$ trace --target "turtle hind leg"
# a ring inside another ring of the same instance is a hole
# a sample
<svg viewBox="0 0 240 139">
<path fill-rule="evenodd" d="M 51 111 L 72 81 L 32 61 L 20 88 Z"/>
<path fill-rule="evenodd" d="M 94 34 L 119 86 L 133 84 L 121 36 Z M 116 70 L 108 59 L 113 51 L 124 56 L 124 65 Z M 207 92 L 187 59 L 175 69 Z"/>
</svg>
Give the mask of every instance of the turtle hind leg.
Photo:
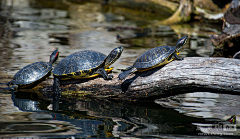
<svg viewBox="0 0 240 139">
<path fill-rule="evenodd" d="M 118 80 L 123 80 L 124 79 L 129 75 L 132 73 L 133 73 L 138 70 L 134 67 L 130 67 L 126 68 L 129 69 L 124 71 L 125 72 L 120 73 L 118 77 L 120 79 Z"/>
<path fill-rule="evenodd" d="M 58 95 L 61 96 L 60 82 L 59 78 L 55 76 L 54 75 L 54 80 L 53 87 L 54 95 Z"/>
<path fill-rule="evenodd" d="M 54 111 L 58 111 L 59 107 L 59 101 L 61 96 L 58 94 L 53 94 L 53 101 L 52 102 L 53 106 L 52 110 Z"/>
<path fill-rule="evenodd" d="M 54 92 L 53 97 L 53 101 L 52 102 L 53 106 L 52 110 L 54 111 L 58 111 L 59 107 L 59 101 L 61 97 L 61 96 L 60 81 L 58 77 L 54 76 L 53 91 Z"/>
<path fill-rule="evenodd" d="M 103 76 L 104 80 L 111 80 L 113 77 L 113 75 L 108 75 L 104 68 L 102 67 L 103 68 L 99 68 L 95 73 L 99 74 Z"/>
</svg>

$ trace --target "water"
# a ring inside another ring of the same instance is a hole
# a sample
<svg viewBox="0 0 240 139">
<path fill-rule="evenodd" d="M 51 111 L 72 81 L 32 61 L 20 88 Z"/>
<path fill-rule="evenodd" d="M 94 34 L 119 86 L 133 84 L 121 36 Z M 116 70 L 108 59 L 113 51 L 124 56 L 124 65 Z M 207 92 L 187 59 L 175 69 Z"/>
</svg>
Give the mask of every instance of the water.
<svg viewBox="0 0 240 139">
<path fill-rule="evenodd" d="M 58 49 L 60 53 L 60 60 L 74 52 L 81 50 L 96 50 L 107 55 L 111 50 L 120 45 L 124 46 L 124 51 L 120 59 L 113 64 L 114 68 L 114 72 L 121 72 L 117 69 L 125 68 L 133 64 L 136 58 L 146 51 L 154 47 L 167 44 L 173 46 L 181 36 L 188 35 L 190 38 L 188 42 L 182 49 L 180 55 L 182 57 L 201 56 L 208 57 L 213 55 L 218 56 L 231 57 L 228 55 L 219 55 L 214 48 L 211 43 L 208 36 L 214 34 L 219 34 L 221 31 L 221 25 L 217 25 L 205 24 L 196 22 L 178 25 L 151 27 L 152 17 L 146 21 L 136 15 L 135 17 L 124 16 L 117 7 L 108 7 L 104 6 L 99 3 L 88 3 L 76 4 L 65 0 L 59 1 L 37 0 L 23 0 L 19 1 L 1 0 L 0 25 L 1 30 L 0 49 L 0 75 L 1 83 L 7 83 L 18 70 L 31 63 L 41 61 L 49 61 L 49 57 L 52 51 Z M 156 99 L 156 101 L 136 102 L 130 102 L 112 101 L 101 99 L 95 99 L 80 97 L 70 97 L 65 96 L 60 100 L 58 112 L 53 112 L 52 97 L 45 93 L 32 90 L 28 90 L 20 92 L 11 92 L 4 89 L 0 89 L 0 137 L 59 137 L 63 138 L 78 137 L 90 137 L 94 138 L 99 137 L 103 138 L 108 137 L 159 137 L 163 138 L 180 137 L 189 137 L 200 138 L 201 133 L 208 133 L 204 137 L 208 138 L 211 133 L 217 137 L 221 135 L 213 132 L 200 130 L 208 124 L 217 124 L 221 122 L 226 122 L 226 119 L 232 115 L 239 115 L 238 110 L 238 105 L 235 96 L 224 94 L 224 96 L 215 93 L 208 93 L 203 96 L 208 98 L 202 98 L 202 93 L 193 93 L 195 97 L 188 94 L 183 96 L 198 105 L 189 105 L 189 100 L 184 100 L 182 96 L 174 96 L 182 102 L 179 104 L 174 101 L 167 102 L 173 98 Z M 227 135 L 227 137 L 239 136 L 238 131 L 221 132 L 222 135 Z M 120 42 L 116 37 L 118 34 L 123 38 Z M 167 18 L 169 14 L 163 15 L 162 18 Z M 228 106 L 233 106 L 230 110 Z M 158 17 L 157 20 L 163 20 Z"/>
</svg>

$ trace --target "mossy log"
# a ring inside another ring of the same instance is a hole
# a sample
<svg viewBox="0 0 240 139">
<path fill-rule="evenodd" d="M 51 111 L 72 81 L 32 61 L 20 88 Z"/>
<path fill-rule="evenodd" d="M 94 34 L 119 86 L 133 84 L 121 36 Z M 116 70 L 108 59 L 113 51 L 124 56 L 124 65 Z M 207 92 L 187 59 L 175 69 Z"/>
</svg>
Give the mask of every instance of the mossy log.
<svg viewBox="0 0 240 139">
<path fill-rule="evenodd" d="M 105 97 L 121 99 L 132 99 L 153 98 L 159 97 L 162 95 L 167 96 L 175 94 L 198 91 L 224 92 L 235 93 L 240 93 L 240 60 L 236 59 L 226 58 L 218 58 L 196 57 L 188 57 L 181 61 L 176 60 L 162 67 L 157 68 L 141 73 L 137 73 L 130 76 L 124 81 L 119 81 L 117 77 L 119 73 L 111 73 L 114 75 L 115 79 L 107 81 L 102 78 L 97 78 L 89 80 L 73 81 L 68 81 L 62 84 L 61 88 L 68 91 L 63 91 L 63 96 L 69 93 L 73 93 L 70 95 L 79 95 L 97 97 Z M 49 89 L 51 88 L 52 80 L 48 80 Z"/>
</svg>

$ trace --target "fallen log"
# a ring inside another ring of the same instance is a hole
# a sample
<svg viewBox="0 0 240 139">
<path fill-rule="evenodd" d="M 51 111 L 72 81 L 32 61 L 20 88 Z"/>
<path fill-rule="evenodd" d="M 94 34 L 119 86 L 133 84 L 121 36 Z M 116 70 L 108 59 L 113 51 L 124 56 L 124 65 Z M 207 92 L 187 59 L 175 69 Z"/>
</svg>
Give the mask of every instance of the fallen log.
<svg viewBox="0 0 240 139">
<path fill-rule="evenodd" d="M 193 57 L 189 57 L 181 61 L 174 61 L 165 66 L 159 70 L 154 71 L 154 73 L 149 76 L 145 76 L 148 74 L 147 72 L 141 75 L 137 80 L 133 81 L 129 87 L 129 92 L 140 92 L 138 93 L 147 92 L 176 92 L 174 93 L 181 92 L 188 92 L 200 90 L 222 91 L 235 92 L 240 92 L 240 78 L 239 80 L 240 74 L 240 61 L 235 59 L 219 58 L 207 58 Z"/>
<path fill-rule="evenodd" d="M 119 0 L 115 0 L 113 1 L 109 1 L 108 4 L 118 7 L 124 7 L 130 9 L 134 9 L 134 11 L 142 11 L 147 12 L 153 14 L 155 14 L 155 17 L 161 15 L 160 17 L 165 16 L 161 13 L 165 13 L 165 15 L 171 14 L 172 14 L 169 18 L 169 16 L 163 19 L 159 18 L 158 17 L 158 22 L 154 23 L 154 25 L 160 25 L 165 24 L 165 25 L 181 23 L 187 22 L 193 19 L 194 20 L 199 20 L 208 22 L 219 23 L 224 14 L 227 10 L 230 4 L 231 0 L 217 0 L 219 1 L 213 0 L 150 0 L 146 1 L 142 0 L 124 0 L 126 1 Z M 125 13 L 125 11 L 120 9 L 119 13 Z M 132 12 L 128 12 L 125 16 L 129 16 L 129 13 L 133 14 L 133 10 Z M 148 18 L 146 16 L 142 18 L 144 19 Z M 116 7 L 114 11 L 116 12 Z M 130 18 L 132 18 L 131 15 Z"/>
<path fill-rule="evenodd" d="M 185 22 L 189 21 L 191 18 L 192 6 L 190 0 L 180 0 L 179 8 L 177 9 L 173 15 L 165 20 L 157 22 L 156 24 L 155 22 L 155 25 L 159 25 L 163 24 L 166 25 L 178 23 Z"/>
<path fill-rule="evenodd" d="M 212 0 L 194 0 L 193 3 L 194 11 L 193 9 L 194 19 L 215 23 L 219 23 L 224 14 L 227 10 L 230 4 L 231 0 L 220 0 L 216 1 Z"/>
<path fill-rule="evenodd" d="M 130 76 L 124 81 L 120 81 L 117 79 L 118 73 L 113 73 L 115 79 L 106 82 L 103 78 L 97 78 L 89 80 L 76 80 L 64 82 L 61 83 L 63 91 L 63 95 L 76 95 L 98 97 L 108 97 L 124 99 L 128 98 L 133 99 L 149 98 L 163 95 L 166 96 L 170 95 L 196 91 L 222 92 L 239 93 L 240 91 L 240 60 L 236 59 L 226 58 L 218 58 L 196 57 L 187 57 L 181 61 L 176 60 L 162 67 L 153 69 L 142 73 L 137 73 Z M 48 88 L 51 92 L 51 88 L 52 80 L 47 80 L 48 84 Z M 44 82 L 46 89 L 46 81 L 45 84 Z"/>
</svg>

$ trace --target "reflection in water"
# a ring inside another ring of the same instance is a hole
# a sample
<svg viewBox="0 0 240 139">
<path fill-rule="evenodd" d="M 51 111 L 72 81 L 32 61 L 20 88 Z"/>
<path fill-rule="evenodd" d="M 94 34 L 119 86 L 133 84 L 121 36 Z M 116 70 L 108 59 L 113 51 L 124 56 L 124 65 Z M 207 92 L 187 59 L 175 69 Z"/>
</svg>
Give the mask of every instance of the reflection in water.
<svg viewBox="0 0 240 139">
<path fill-rule="evenodd" d="M 8 98 L 6 97 L 11 95 L 7 95 L 1 94 L 0 100 L 1 109 L 0 118 L 1 116 L 0 123 L 1 123 L 0 130 L 0 137 L 18 137 L 23 136 L 27 137 L 36 136 L 45 137 L 43 136 L 60 137 L 71 137 L 73 136 L 78 138 L 81 137 L 97 136 L 101 136 L 105 137 L 106 133 L 107 132 L 111 133 L 110 129 L 106 131 L 105 130 L 111 126 L 109 125 L 113 125 L 113 121 L 103 118 L 89 117 L 85 116 L 80 113 L 77 114 L 77 116 L 72 116 L 64 115 L 60 113 L 51 113 L 45 110 L 40 110 L 40 106 L 35 104 L 39 104 L 39 102 L 28 99 L 20 99 L 17 97 L 23 98 L 23 94 L 19 92 L 14 92 L 16 94 L 12 93 L 12 101 L 1 101 Z M 34 97 L 35 100 L 37 95 L 31 95 L 27 98 Z M 8 107 L 10 106 L 17 110 L 12 110 Z M 104 128 L 104 134 L 102 132 L 101 126 Z M 7 103 L 13 103 L 14 105 L 10 105 Z M 8 112 L 3 111 L 8 109 Z"/>
<path fill-rule="evenodd" d="M 73 136 L 77 138 L 82 137 L 113 137 L 117 133 L 121 131 L 128 131 L 126 130 L 131 129 L 135 126 L 129 122 L 125 122 L 124 120 L 114 119 L 103 117 L 99 118 L 94 116 L 87 115 L 85 111 L 76 111 L 72 106 L 70 111 L 66 111 L 65 106 L 59 110 L 64 112 L 60 113 L 52 113 L 46 110 L 40 110 L 41 105 L 51 104 L 50 103 L 41 101 L 41 104 L 37 101 L 30 100 L 29 98 L 37 99 L 37 95 L 33 93 L 26 98 L 22 99 L 26 96 L 26 92 L 16 92 L 12 94 L 12 101 L 4 102 L 6 101 L 1 101 L 0 105 L 5 106 L 5 102 L 6 103 L 10 103 L 13 102 L 14 106 L 12 105 L 13 108 L 18 108 L 21 110 L 15 111 L 9 111 L 8 114 L 1 110 L 1 116 L 2 118 L 0 122 L 1 124 L 0 136 L 6 137 L 33 136 L 50 136 L 57 137 L 61 135 L 61 137 L 69 137 Z M 65 100 L 63 105 L 71 106 L 72 104 L 66 102 L 70 102 L 69 100 Z M 12 118 L 10 123 L 9 118 L 6 123 L 3 117 Z M 6 107 L 2 107 L 4 111 Z M 17 115 L 21 112 L 21 116 Z M 27 118 L 19 118 L 22 116 Z M 34 105 L 38 103 L 40 105 Z"/>
<path fill-rule="evenodd" d="M 175 135 L 184 137 L 189 136 L 198 137 L 199 133 L 213 133 L 205 129 L 213 128 L 215 134 L 227 135 L 227 133 L 231 133 L 231 135 L 239 135 L 237 131 L 219 132 L 215 132 L 216 129 L 220 129 L 216 125 L 230 125 L 231 123 L 227 121 L 231 114 L 236 114 L 238 120 L 238 110 L 237 107 L 238 102 L 234 102 L 233 95 L 222 95 L 211 93 L 190 93 L 185 95 L 181 95 L 164 99 L 159 99 L 155 101 L 157 103 L 149 102 L 126 102 L 112 101 L 101 99 L 81 99 L 60 97 L 58 105 L 58 109 L 55 109 L 55 112 L 49 111 L 52 101 L 51 95 L 44 95 L 43 93 L 15 92 L 12 96 L 1 94 L 5 100 L 7 97 L 12 98 L 7 101 L 0 101 L 1 105 L 1 128 L 0 133 L 5 136 L 11 133 L 11 136 L 18 136 L 20 132 L 24 132 L 31 136 L 35 135 L 40 136 L 58 136 L 62 133 L 61 137 L 143 137 L 174 137 Z M 159 104 L 173 108 L 175 108 L 177 111 L 161 107 Z M 229 111 L 230 106 L 236 110 L 232 112 L 230 109 Z M 193 118 L 194 115 L 202 118 Z M 24 125 L 25 128 L 18 128 Z M 7 103 L 11 103 L 15 105 L 5 104 Z M 184 116 L 183 114 L 191 115 L 189 116 Z M 11 118 L 11 120 L 6 120 L 6 118 Z M 238 125 L 238 122 L 232 125 Z M 27 129 L 31 127 L 31 131 Z M 3 112 L 7 110 L 8 108 L 8 112 Z"/>
<path fill-rule="evenodd" d="M 15 98 L 14 93 L 12 93 L 12 97 L 11 98 L 11 94 L 6 94 L 0 93 L 0 106 L 1 104 L 0 113 L 0 137 L 20 137 L 25 136 L 23 137 L 44 136 L 55 136 L 74 135 L 76 131 L 76 129 L 72 124 L 68 123 L 70 122 L 53 120 L 52 116 L 48 113 L 40 112 L 39 108 L 36 107 L 36 105 L 31 105 L 39 102 L 29 100 L 27 99 L 19 99 L 19 100 Z M 29 109 L 31 111 L 36 111 L 35 113 L 29 112 L 28 113 Z M 18 105 L 18 107 L 15 106 Z M 13 100 L 10 99 L 12 98 Z"/>
<path fill-rule="evenodd" d="M 21 111 L 34 112 L 40 112 L 43 110 L 39 109 L 37 105 L 40 104 L 36 101 L 34 101 L 27 99 L 16 99 L 14 94 L 12 94 L 12 99 L 14 106 L 18 107 Z"/>
<path fill-rule="evenodd" d="M 163 134 L 172 134 L 176 133 L 184 135 L 185 134 L 190 134 L 184 131 L 192 131 L 193 136 L 196 132 L 195 127 L 187 122 L 194 121 L 199 121 L 194 118 L 187 118 L 181 115 L 178 115 L 182 118 L 176 119 L 172 118 L 177 115 L 176 113 L 160 107 L 152 102 L 140 103 L 113 102 L 113 101 L 93 99 L 88 100 L 88 99 L 69 99 L 62 97 L 59 102 L 59 109 L 62 113 L 73 115 L 74 119 L 80 115 L 85 115 L 85 117 L 102 117 L 98 119 L 106 118 L 108 119 L 107 124 L 109 126 L 105 127 L 106 119 L 102 130 L 99 126 L 98 136 L 100 132 L 104 132 L 108 136 L 110 132 L 114 137 L 125 136 L 155 136 L 159 137 Z M 72 113 L 70 114 L 69 111 L 66 111 L 66 105 L 71 109 Z M 107 133 L 105 128 L 108 128 Z M 184 123 L 184 126 L 181 124 Z"/>
<path fill-rule="evenodd" d="M 229 122 L 228 118 L 232 116 L 232 115 L 236 115 L 236 119 L 240 118 L 240 102 L 238 101 L 240 96 L 234 95 L 225 94 L 221 94 L 206 92 L 196 92 L 192 93 L 188 93 L 169 97 L 155 100 L 155 103 L 159 104 L 164 107 L 173 108 L 180 113 L 193 117 L 207 118 L 205 123 L 193 123 L 193 125 L 196 125 L 198 129 L 199 130 L 204 133 L 209 133 L 219 135 L 240 135 L 240 131 L 237 131 L 237 126 L 239 126 L 239 124 L 238 120 L 236 120 L 236 124 L 234 123 Z M 228 127 L 229 127 L 229 125 L 231 129 L 222 129 Z"/>
<path fill-rule="evenodd" d="M 190 93 L 174 96 L 168 98 L 164 98 L 157 100 L 155 100 L 156 103 L 161 105 L 167 107 L 173 108 L 181 113 L 191 116 L 205 118 L 222 118 L 227 115 L 240 115 L 240 104 L 239 99 L 237 95 L 221 94 L 206 92 L 197 92 L 193 93 Z"/>
</svg>

